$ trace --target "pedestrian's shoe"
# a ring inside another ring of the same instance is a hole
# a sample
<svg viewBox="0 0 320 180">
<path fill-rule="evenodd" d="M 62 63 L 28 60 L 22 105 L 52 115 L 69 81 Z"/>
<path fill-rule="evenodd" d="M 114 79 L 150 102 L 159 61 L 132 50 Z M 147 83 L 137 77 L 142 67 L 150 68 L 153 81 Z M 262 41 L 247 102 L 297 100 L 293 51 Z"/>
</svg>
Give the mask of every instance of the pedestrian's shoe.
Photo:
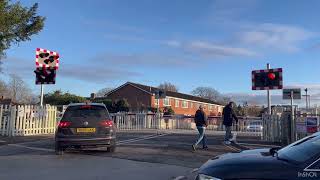
<svg viewBox="0 0 320 180">
<path fill-rule="evenodd" d="M 226 145 L 230 145 L 232 143 L 230 141 L 226 141 L 224 142 Z"/>
<path fill-rule="evenodd" d="M 208 150 L 209 149 L 208 146 L 203 147 L 204 150 Z"/>
<path fill-rule="evenodd" d="M 194 151 L 196 151 L 196 149 L 195 145 L 192 145 L 193 152 Z"/>
</svg>

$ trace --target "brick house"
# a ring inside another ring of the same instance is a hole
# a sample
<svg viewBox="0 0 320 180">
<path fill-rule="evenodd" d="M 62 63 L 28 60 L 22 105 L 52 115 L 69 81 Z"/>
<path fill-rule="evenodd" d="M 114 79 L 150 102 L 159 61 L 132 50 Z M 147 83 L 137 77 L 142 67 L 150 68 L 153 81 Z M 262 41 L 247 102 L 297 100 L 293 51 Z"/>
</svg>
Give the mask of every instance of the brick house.
<svg viewBox="0 0 320 180">
<path fill-rule="evenodd" d="M 130 105 L 131 110 L 138 111 L 145 110 L 149 108 L 157 108 L 159 102 L 159 109 L 163 109 L 166 107 L 170 107 L 174 110 L 175 114 L 190 115 L 194 115 L 195 111 L 199 108 L 199 104 L 200 105 L 204 106 L 207 115 L 221 115 L 224 106 L 220 104 L 213 101 L 195 96 L 190 95 L 176 92 L 166 91 L 166 98 L 159 100 L 155 99 L 155 92 L 160 89 L 153 87 L 144 85 L 130 82 L 128 82 L 113 90 L 106 94 L 106 98 L 115 101 L 121 99 L 126 99 Z"/>
</svg>

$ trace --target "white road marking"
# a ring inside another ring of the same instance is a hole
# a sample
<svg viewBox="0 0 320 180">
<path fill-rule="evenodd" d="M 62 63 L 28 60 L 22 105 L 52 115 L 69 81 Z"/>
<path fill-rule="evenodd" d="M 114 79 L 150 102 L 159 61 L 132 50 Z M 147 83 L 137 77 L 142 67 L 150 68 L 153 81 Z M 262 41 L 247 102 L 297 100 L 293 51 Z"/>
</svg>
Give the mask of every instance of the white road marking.
<svg viewBox="0 0 320 180">
<path fill-rule="evenodd" d="M 154 135 L 149 135 L 136 138 L 120 141 L 116 144 L 118 145 L 127 144 L 131 143 L 145 140 L 159 137 L 164 136 L 169 134 L 162 134 L 156 135 L 158 134 L 152 134 Z M 42 151 L 49 152 L 54 152 L 54 150 L 53 149 L 45 148 L 33 147 L 25 145 L 23 145 L 31 142 L 23 142 L 25 143 L 12 144 L 8 144 L 8 146 L 18 147 L 20 148 L 24 148 L 32 150 Z M 31 143 L 44 141 L 46 140 L 39 140 L 41 141 L 35 141 Z"/>
<path fill-rule="evenodd" d="M 179 176 L 174 179 L 175 180 L 186 180 L 188 178 L 185 176 Z"/>
<path fill-rule="evenodd" d="M 152 135 L 148 135 L 134 138 L 120 141 L 118 141 L 118 143 L 122 143 L 136 140 L 149 137 L 156 136 L 158 135 L 156 134 L 150 134 Z"/>
<path fill-rule="evenodd" d="M 200 168 L 196 168 L 192 170 L 191 173 L 197 172 L 199 169 Z"/>
<path fill-rule="evenodd" d="M 239 151 L 241 151 L 241 149 L 239 149 L 230 145 L 225 145 L 227 144 L 223 143 L 222 144 L 232 150 Z"/>
<path fill-rule="evenodd" d="M 18 144 L 8 144 L 8 146 L 10 146 L 24 148 L 32 150 L 42 151 L 49 152 L 54 152 L 54 150 L 52 149 L 44 148 L 32 147 L 24 145 Z"/>
<path fill-rule="evenodd" d="M 144 137 L 143 139 L 143 137 L 141 138 L 129 141 L 121 142 L 117 143 L 117 145 L 128 144 L 134 142 L 136 142 L 146 140 L 155 138 L 160 137 L 167 135 L 169 134 L 159 134 L 161 135 L 156 135 L 148 137 Z"/>
<path fill-rule="evenodd" d="M 0 140 L 0 143 L 5 143 L 7 141 Z"/>
</svg>

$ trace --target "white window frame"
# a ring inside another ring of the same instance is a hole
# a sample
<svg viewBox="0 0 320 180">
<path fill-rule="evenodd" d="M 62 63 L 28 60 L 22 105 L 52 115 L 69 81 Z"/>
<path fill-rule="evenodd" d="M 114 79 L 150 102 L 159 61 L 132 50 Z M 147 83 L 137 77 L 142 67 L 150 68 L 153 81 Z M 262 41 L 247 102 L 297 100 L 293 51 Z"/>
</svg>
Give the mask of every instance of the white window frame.
<svg viewBox="0 0 320 180">
<path fill-rule="evenodd" d="M 182 102 L 182 108 L 188 108 L 188 101 L 184 100 Z"/>
<path fill-rule="evenodd" d="M 175 107 L 179 107 L 180 102 L 179 101 L 181 100 L 175 99 Z"/>
<path fill-rule="evenodd" d="M 159 105 L 160 99 L 155 99 L 155 105 Z"/>
<path fill-rule="evenodd" d="M 193 102 L 190 102 L 190 108 L 193 108 Z"/>
<path fill-rule="evenodd" d="M 164 99 L 163 100 L 163 105 L 166 106 L 171 106 L 170 102 L 170 98 L 166 98 Z M 166 103 L 167 102 L 169 103 Z"/>
</svg>

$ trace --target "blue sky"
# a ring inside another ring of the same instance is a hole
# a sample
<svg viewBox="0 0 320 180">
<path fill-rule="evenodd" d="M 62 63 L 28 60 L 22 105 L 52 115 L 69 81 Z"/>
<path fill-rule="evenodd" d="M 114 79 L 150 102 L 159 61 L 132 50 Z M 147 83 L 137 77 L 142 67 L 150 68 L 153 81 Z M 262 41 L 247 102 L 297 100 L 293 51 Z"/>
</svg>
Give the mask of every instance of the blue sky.
<svg viewBox="0 0 320 180">
<path fill-rule="evenodd" d="M 35 92 L 40 88 L 34 84 L 35 48 L 39 47 L 60 52 L 60 68 L 57 74 L 57 85 L 46 86 L 46 91 L 60 89 L 84 96 L 105 87 L 116 87 L 127 81 L 131 81 L 154 86 L 162 82 L 167 81 L 177 85 L 181 92 L 189 93 L 193 89 L 199 86 L 210 86 L 225 94 L 252 96 L 264 94 L 264 92 L 252 91 L 250 75 L 252 70 L 265 68 L 268 61 L 275 68 L 282 67 L 284 71 L 284 85 L 292 87 L 309 87 L 315 98 L 320 94 L 319 74 L 320 40 L 319 1 L 313 0 L 306 2 L 289 0 L 285 1 L 275 1 L 243 0 L 239 1 L 223 0 L 217 1 L 211 0 L 195 1 L 169 0 L 155 1 L 141 0 L 137 1 L 111 0 L 58 0 L 54 1 L 38 0 L 26 0 L 21 2 L 27 6 L 31 6 L 34 2 L 39 2 L 39 14 L 47 17 L 44 30 L 30 40 L 22 43 L 18 46 L 14 45 L 7 52 L 7 58 L 4 62 L 5 73 L 18 73 L 27 81 Z M 282 91 L 275 91 L 276 95 Z"/>
</svg>

